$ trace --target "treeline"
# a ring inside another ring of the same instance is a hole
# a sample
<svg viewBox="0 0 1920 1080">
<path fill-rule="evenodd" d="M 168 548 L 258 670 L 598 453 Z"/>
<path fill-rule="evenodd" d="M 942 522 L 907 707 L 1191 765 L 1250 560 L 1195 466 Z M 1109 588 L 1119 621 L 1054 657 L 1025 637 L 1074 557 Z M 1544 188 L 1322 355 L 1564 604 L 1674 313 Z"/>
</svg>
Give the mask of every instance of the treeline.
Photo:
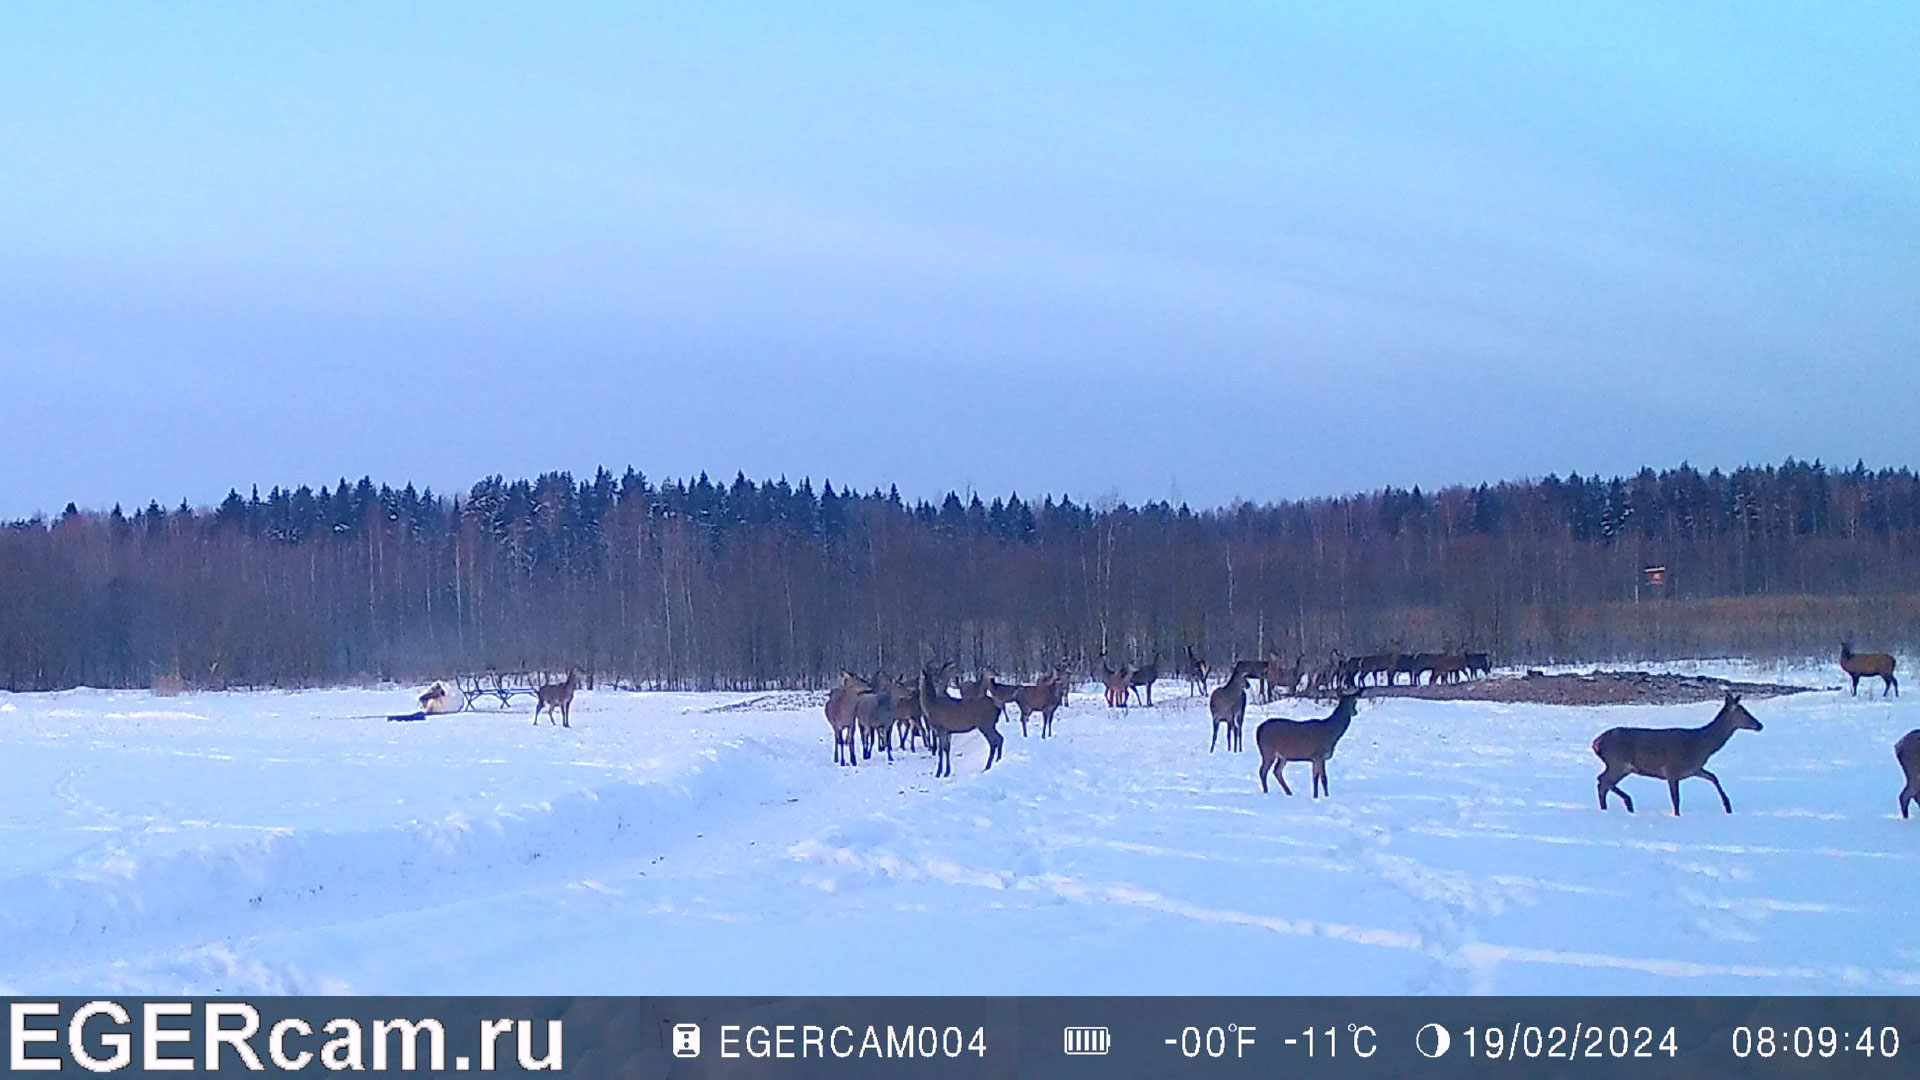
<svg viewBox="0 0 1920 1080">
<path fill-rule="evenodd" d="M 569 663 L 636 684 L 688 687 L 814 685 L 843 666 L 905 670 L 933 655 L 1027 672 L 1059 660 L 1178 658 L 1189 641 L 1216 662 L 1270 648 L 1320 659 L 1330 650 L 1479 648 L 1503 662 L 1834 651 L 1842 635 L 1873 648 L 1913 648 L 1920 603 L 1920 481 L 1910 469 L 1835 469 L 1791 460 L 1782 466 L 1705 472 L 1687 466 L 1606 479 L 1576 475 L 1424 492 L 1416 489 L 1198 511 L 1165 503 L 1088 506 L 1064 498 L 903 500 L 897 491 L 861 493 L 787 482 L 651 481 L 641 473 L 484 480 L 456 498 L 362 481 L 229 495 L 218 507 L 66 512 L 0 527 L 0 685 L 15 689 L 143 685 L 172 674 L 198 685 L 306 685 L 370 677 L 416 679 L 487 668 L 563 670 Z M 1667 567 L 1664 585 L 1648 585 L 1648 566 Z"/>
</svg>

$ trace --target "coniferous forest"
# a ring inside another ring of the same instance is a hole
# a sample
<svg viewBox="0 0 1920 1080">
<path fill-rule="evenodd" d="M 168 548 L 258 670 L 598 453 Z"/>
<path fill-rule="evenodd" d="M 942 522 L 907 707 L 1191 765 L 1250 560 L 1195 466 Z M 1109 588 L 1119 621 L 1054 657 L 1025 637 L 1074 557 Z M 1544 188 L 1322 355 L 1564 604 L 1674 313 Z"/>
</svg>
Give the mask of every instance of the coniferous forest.
<svg viewBox="0 0 1920 1080">
<path fill-rule="evenodd" d="M 1485 649 L 1500 663 L 1835 652 L 1843 636 L 1871 649 L 1913 649 L 1920 635 L 1920 476 L 1907 469 L 1842 469 L 1790 460 L 1781 466 L 1704 471 L 1688 466 L 1615 478 L 1574 475 L 1425 492 L 1415 489 L 1211 509 L 947 495 L 936 503 L 779 481 L 651 480 L 640 473 L 483 480 L 456 497 L 362 481 L 229 495 L 218 507 L 66 512 L 0 527 L 0 687 L 142 686 L 172 675 L 193 686 L 306 685 L 374 678 L 412 680 L 486 669 L 559 671 L 574 663 L 608 681 L 670 687 L 814 686 L 844 667 L 906 671 L 933 655 L 1025 673 L 1068 658 L 1084 672 L 1100 652 L 1142 663 L 1157 652 L 1172 666 L 1189 642 L 1218 666 L 1231 656 L 1401 649 Z"/>
</svg>

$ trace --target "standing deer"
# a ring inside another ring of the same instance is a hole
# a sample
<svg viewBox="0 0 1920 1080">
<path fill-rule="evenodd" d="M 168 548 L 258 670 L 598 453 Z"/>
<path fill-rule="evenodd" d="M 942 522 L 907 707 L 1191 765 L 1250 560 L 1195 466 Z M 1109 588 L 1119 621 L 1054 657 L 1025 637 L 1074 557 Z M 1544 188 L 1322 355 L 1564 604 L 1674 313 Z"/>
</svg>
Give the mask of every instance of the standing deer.
<svg viewBox="0 0 1920 1080">
<path fill-rule="evenodd" d="M 848 766 L 857 765 L 855 741 L 859 695 L 871 688 L 867 681 L 843 669 L 841 684 L 830 690 L 824 709 L 826 717 L 834 734 L 835 764 Z"/>
<path fill-rule="evenodd" d="M 951 739 L 953 734 L 970 730 L 978 730 L 990 745 L 985 771 L 1002 755 L 1004 739 L 996 729 L 1001 710 L 990 699 L 982 697 L 950 699 L 935 681 L 934 668 L 930 666 L 922 671 L 919 689 L 919 705 L 936 749 L 936 776 L 951 776 Z M 938 669 L 944 672 L 950 663 Z"/>
<path fill-rule="evenodd" d="M 891 695 L 893 717 L 897 730 L 897 741 L 903 750 L 915 750 L 922 743 L 930 753 L 932 744 L 920 715 L 918 703 L 918 680 L 903 676 L 894 680 Z"/>
<path fill-rule="evenodd" d="M 870 759 L 876 742 L 886 751 L 888 763 L 893 761 L 894 702 L 890 690 L 877 672 L 873 679 L 867 680 L 868 690 L 856 693 L 854 701 L 854 721 L 860 733 L 863 759 Z"/>
<path fill-rule="evenodd" d="M 1117 671 L 1108 665 L 1104 651 L 1100 656 L 1101 670 L 1099 678 L 1105 688 L 1106 701 L 1109 707 L 1125 708 L 1132 683 L 1134 670 L 1131 665 L 1125 665 Z"/>
<path fill-rule="evenodd" d="M 1491 666 L 1489 653 L 1483 652 L 1468 652 L 1464 654 L 1465 666 L 1465 672 L 1468 677 L 1485 677 L 1490 675 Z"/>
<path fill-rule="evenodd" d="M 561 726 L 570 727 L 570 707 L 578 684 L 580 671 L 577 667 L 569 667 L 567 677 L 563 682 L 543 685 L 537 689 L 537 700 L 533 723 L 537 726 L 542 710 L 546 711 L 551 725 L 556 710 L 561 718 Z"/>
<path fill-rule="evenodd" d="M 1330 793 L 1325 765 L 1350 725 L 1363 690 L 1358 687 L 1342 691 L 1333 713 L 1324 719 L 1300 721 L 1283 718 L 1270 718 L 1256 729 L 1256 745 L 1262 757 L 1259 778 L 1263 794 L 1269 790 L 1267 782 L 1269 772 L 1287 795 L 1293 794 L 1284 777 L 1283 768 L 1289 761 L 1304 760 L 1310 761 L 1312 797 Z"/>
<path fill-rule="evenodd" d="M 1842 642 L 1840 661 L 1843 671 L 1852 678 L 1852 694 L 1857 695 L 1858 683 L 1862 677 L 1878 676 L 1883 679 L 1883 697 L 1892 694 L 1898 697 L 1898 682 L 1894 674 L 1896 660 L 1888 653 L 1855 653 L 1849 642 Z"/>
<path fill-rule="evenodd" d="M 1227 725 L 1228 750 L 1235 753 L 1243 747 L 1242 730 L 1247 702 L 1246 680 L 1261 662 L 1250 660 L 1239 660 L 1235 664 L 1231 674 L 1222 687 L 1215 689 L 1209 697 L 1209 709 L 1213 727 L 1213 735 L 1209 750 L 1210 754 L 1217 748 L 1221 725 Z"/>
<path fill-rule="evenodd" d="M 1206 661 L 1196 653 L 1190 642 L 1186 647 L 1187 660 L 1184 673 L 1193 697 L 1207 692 L 1210 669 Z"/>
<path fill-rule="evenodd" d="M 1632 773 L 1667 780 L 1674 814 L 1680 814 L 1679 781 L 1693 776 L 1708 779 L 1718 790 L 1725 812 L 1731 813 L 1731 804 L 1718 778 L 1704 767 L 1707 760 L 1723 746 L 1736 730 L 1762 731 L 1762 724 L 1741 705 L 1739 695 L 1728 693 L 1716 718 L 1701 728 L 1644 728 L 1618 727 L 1607 730 L 1595 739 L 1591 749 L 1606 765 L 1596 781 L 1600 806 L 1605 811 L 1609 790 L 1619 795 L 1629 813 L 1634 811 L 1632 800 L 1618 785 L 1619 780 Z"/>
<path fill-rule="evenodd" d="M 1063 675 L 1056 670 L 1044 676 L 1034 684 L 1017 688 L 1013 700 L 1019 711 L 1023 737 L 1027 736 L 1029 716 L 1036 712 L 1040 713 L 1042 725 L 1042 738 L 1049 738 L 1054 714 L 1064 701 Z"/>
<path fill-rule="evenodd" d="M 1903 820 L 1909 817 L 1909 803 L 1920 802 L 1920 728 L 1909 732 L 1898 740 L 1894 747 L 1895 756 L 1904 773 L 1905 783 L 1899 797 L 1900 812 Z"/>
<path fill-rule="evenodd" d="M 1129 684 L 1130 688 L 1137 694 L 1144 688 L 1144 706 L 1152 707 L 1152 688 L 1158 677 L 1160 660 L 1160 653 L 1156 650 L 1149 664 L 1132 668 Z"/>
</svg>

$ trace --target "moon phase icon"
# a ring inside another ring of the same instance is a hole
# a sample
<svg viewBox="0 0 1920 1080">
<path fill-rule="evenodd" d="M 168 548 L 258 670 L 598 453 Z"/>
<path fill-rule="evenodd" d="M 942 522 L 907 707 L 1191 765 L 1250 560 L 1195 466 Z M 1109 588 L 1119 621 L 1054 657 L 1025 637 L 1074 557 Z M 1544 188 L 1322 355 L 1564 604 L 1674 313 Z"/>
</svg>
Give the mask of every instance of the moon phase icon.
<svg viewBox="0 0 1920 1080">
<path fill-rule="evenodd" d="M 1440 1058 L 1450 1050 L 1451 1038 L 1447 1028 L 1437 1023 L 1429 1023 L 1417 1031 L 1415 1042 L 1420 1053 L 1429 1058 Z"/>
</svg>

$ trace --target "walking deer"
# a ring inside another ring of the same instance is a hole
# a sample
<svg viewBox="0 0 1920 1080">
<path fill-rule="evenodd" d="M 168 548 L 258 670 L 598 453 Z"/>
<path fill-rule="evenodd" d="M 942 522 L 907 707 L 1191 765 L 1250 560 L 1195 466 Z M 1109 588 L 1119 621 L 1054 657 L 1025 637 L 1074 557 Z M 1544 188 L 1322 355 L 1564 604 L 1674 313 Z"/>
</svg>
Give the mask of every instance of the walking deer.
<svg viewBox="0 0 1920 1080">
<path fill-rule="evenodd" d="M 1213 731 L 1209 752 L 1214 752 L 1218 744 L 1221 725 L 1226 725 L 1229 752 L 1237 752 L 1243 747 L 1242 730 L 1247 702 L 1246 680 L 1261 662 L 1252 660 L 1241 660 L 1236 662 L 1228 679 L 1221 687 L 1214 690 L 1209 698 L 1209 708 Z"/>
<path fill-rule="evenodd" d="M 561 718 L 561 726 L 570 727 L 570 707 L 578 685 L 580 672 L 577 667 L 569 667 L 566 679 L 559 683 L 543 685 L 537 689 L 537 700 L 533 723 L 537 726 L 542 710 L 546 711 L 550 725 L 556 710 Z"/>
<path fill-rule="evenodd" d="M 1849 642 L 1842 642 L 1840 662 L 1844 672 L 1852 678 L 1852 694 L 1857 695 L 1858 683 L 1862 677 L 1878 676 L 1883 679 L 1883 697 L 1891 694 L 1898 696 L 1898 682 L 1894 674 L 1896 660 L 1888 653 L 1855 653 Z"/>
<path fill-rule="evenodd" d="M 1600 806 L 1605 811 L 1609 791 L 1619 795 L 1629 813 L 1634 811 L 1632 799 L 1616 785 L 1624 777 L 1634 774 L 1667 780 L 1674 814 L 1680 814 L 1679 781 L 1693 776 L 1708 779 L 1719 793 L 1725 812 L 1731 813 L 1731 804 L 1718 778 L 1704 767 L 1707 760 L 1723 746 L 1736 730 L 1762 731 L 1762 724 L 1746 710 L 1737 694 L 1728 693 L 1715 719 L 1700 728 L 1644 728 L 1618 727 L 1607 730 L 1595 739 L 1591 748 L 1606 766 L 1596 779 Z"/>
<path fill-rule="evenodd" d="M 1206 661 L 1196 653 L 1191 643 L 1185 645 L 1187 658 L 1184 674 L 1193 696 L 1197 696 L 1207 691 L 1210 669 Z"/>
<path fill-rule="evenodd" d="M 1909 803 L 1920 802 L 1920 728 L 1903 735 L 1894 745 L 1895 756 L 1904 773 L 1905 783 L 1899 797 L 1900 812 L 1903 819 L 1909 818 Z"/>
<path fill-rule="evenodd" d="M 1156 650 L 1149 664 L 1132 668 L 1129 684 L 1130 688 L 1137 694 L 1144 688 L 1144 706 L 1152 707 L 1152 688 L 1158 677 L 1160 660 L 1160 653 Z"/>
<path fill-rule="evenodd" d="M 1019 711 L 1023 737 L 1027 736 L 1029 717 L 1036 712 L 1041 714 L 1042 738 L 1050 737 L 1054 714 L 1064 701 L 1064 676 L 1056 670 L 1044 676 L 1034 684 L 1017 688 L 1013 700 Z"/>
<path fill-rule="evenodd" d="M 1263 793 L 1269 791 L 1267 779 L 1270 772 L 1285 794 L 1293 795 L 1284 777 L 1283 767 L 1292 760 L 1308 760 L 1311 764 L 1312 797 L 1330 793 L 1325 764 L 1348 729 L 1363 691 L 1358 687 L 1342 691 L 1333 713 L 1324 719 L 1300 721 L 1283 718 L 1270 718 L 1256 729 L 1256 745 L 1262 757 L 1259 778 Z"/>
<path fill-rule="evenodd" d="M 984 772 L 1002 755 L 1004 739 L 996 729 L 1001 710 L 988 698 L 980 697 L 956 699 L 947 697 L 935 680 L 935 668 L 931 666 L 922 671 L 919 689 L 919 705 L 936 749 L 936 776 L 951 776 L 951 740 L 953 734 L 971 730 L 978 730 L 989 744 L 989 752 Z M 950 664 L 938 668 L 943 672 Z"/>
</svg>

